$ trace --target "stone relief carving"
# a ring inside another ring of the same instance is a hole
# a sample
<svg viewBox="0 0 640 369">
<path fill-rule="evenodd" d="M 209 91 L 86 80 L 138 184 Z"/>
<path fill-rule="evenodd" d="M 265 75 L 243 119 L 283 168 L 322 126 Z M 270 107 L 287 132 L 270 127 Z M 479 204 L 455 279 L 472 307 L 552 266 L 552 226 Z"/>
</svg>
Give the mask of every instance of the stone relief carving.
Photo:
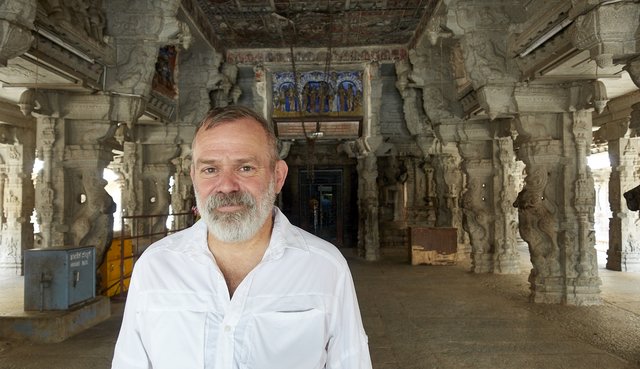
<svg viewBox="0 0 640 369">
<path fill-rule="evenodd" d="M 151 83 L 155 70 L 155 65 L 157 49 L 153 46 L 143 46 L 136 43 L 132 43 L 127 45 L 120 44 L 118 48 L 117 68 L 111 70 L 112 73 L 107 75 L 107 79 L 111 82 L 108 88 L 121 93 L 127 93 L 137 95 L 148 95 L 151 89 Z"/>
<path fill-rule="evenodd" d="M 558 233 L 556 222 L 556 208 L 545 195 L 549 176 L 544 166 L 536 166 L 528 169 L 524 187 L 517 197 L 513 205 L 519 209 L 519 228 L 522 238 L 528 243 L 533 269 L 530 276 L 530 283 L 538 282 L 544 284 L 544 277 L 560 276 Z"/>
<path fill-rule="evenodd" d="M 474 86 L 477 88 L 496 81 L 514 80 L 509 74 L 506 62 L 509 57 L 506 48 L 506 43 L 500 41 L 505 37 L 502 34 L 494 38 L 489 35 L 479 35 L 475 36 L 467 35 L 463 41 L 463 52 L 465 60 L 466 70 L 469 71 L 469 76 Z"/>
<path fill-rule="evenodd" d="M 473 176 L 468 176 L 469 179 L 466 190 L 462 198 L 462 207 L 464 215 L 463 222 L 471 240 L 474 254 L 488 254 L 491 250 L 490 239 L 491 233 L 490 229 L 493 218 L 490 214 L 489 204 L 491 199 L 488 197 L 486 179 Z"/>
<path fill-rule="evenodd" d="M 576 17 L 570 30 L 572 35 L 572 42 L 579 50 L 589 50 L 591 58 L 602 68 L 612 66 L 614 62 L 614 58 L 638 53 L 637 44 L 637 29 L 639 24 L 640 10 L 636 4 L 623 2 L 596 7 L 592 10 Z"/>
<path fill-rule="evenodd" d="M 0 65 L 5 67 L 8 60 L 17 56 L 21 55 L 28 50 L 33 40 L 31 31 L 36 15 L 37 2 L 34 0 L 9 0 L 0 3 L 0 43 Z"/>
<path fill-rule="evenodd" d="M 81 194 L 85 194 L 85 201 L 80 205 L 79 209 L 75 214 L 70 228 L 72 241 L 76 246 L 96 246 L 96 255 L 103 255 L 104 251 L 109 247 L 112 237 L 113 227 L 113 214 L 116 209 L 116 205 L 111 197 L 103 187 L 108 183 L 96 173 L 96 170 L 84 170 L 81 175 L 82 186 L 83 186 Z"/>
<path fill-rule="evenodd" d="M 222 107 L 237 103 L 242 91 L 239 87 L 235 85 L 237 79 L 238 67 L 234 64 L 225 63 L 221 66 L 220 77 L 214 89 L 210 91 L 210 104 L 211 108 Z M 258 96 L 265 96 L 266 89 L 263 94 L 259 92 Z M 262 81 L 257 79 L 258 84 Z M 255 74 L 260 74 L 257 70 Z"/>
</svg>

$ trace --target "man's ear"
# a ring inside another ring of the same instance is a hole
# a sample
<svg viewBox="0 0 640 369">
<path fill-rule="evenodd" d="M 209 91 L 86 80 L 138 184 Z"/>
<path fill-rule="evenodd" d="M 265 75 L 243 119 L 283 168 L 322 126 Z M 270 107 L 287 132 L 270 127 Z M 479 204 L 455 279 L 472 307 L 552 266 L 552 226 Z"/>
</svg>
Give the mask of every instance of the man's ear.
<svg viewBox="0 0 640 369">
<path fill-rule="evenodd" d="M 280 193 L 281 190 L 284 184 L 286 177 L 288 173 L 288 166 L 284 160 L 277 160 L 275 166 L 275 186 L 276 193 Z"/>
</svg>

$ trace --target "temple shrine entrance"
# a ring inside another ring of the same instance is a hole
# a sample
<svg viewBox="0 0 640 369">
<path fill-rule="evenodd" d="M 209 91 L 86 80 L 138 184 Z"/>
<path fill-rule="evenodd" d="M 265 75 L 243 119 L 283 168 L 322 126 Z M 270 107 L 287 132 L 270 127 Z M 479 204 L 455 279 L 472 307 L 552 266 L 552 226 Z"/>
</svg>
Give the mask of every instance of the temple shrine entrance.
<svg viewBox="0 0 640 369">
<path fill-rule="evenodd" d="M 315 170 L 311 176 L 309 171 L 301 169 L 299 175 L 301 225 L 304 229 L 338 246 L 343 246 L 343 201 L 342 197 L 343 183 L 343 172 L 341 169 L 331 170 Z"/>
</svg>

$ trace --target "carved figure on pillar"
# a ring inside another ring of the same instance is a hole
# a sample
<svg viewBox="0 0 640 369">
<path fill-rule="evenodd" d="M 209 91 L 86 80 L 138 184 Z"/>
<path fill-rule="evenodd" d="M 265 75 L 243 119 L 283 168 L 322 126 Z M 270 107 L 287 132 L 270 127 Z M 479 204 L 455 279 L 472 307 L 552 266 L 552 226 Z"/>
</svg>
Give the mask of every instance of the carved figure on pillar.
<svg viewBox="0 0 640 369">
<path fill-rule="evenodd" d="M 116 205 L 111 197 L 103 187 L 108 183 L 104 179 L 97 175 L 94 170 L 87 170 L 82 175 L 82 183 L 86 202 L 82 203 L 71 225 L 72 240 L 75 246 L 95 246 L 98 260 L 108 247 L 112 239 L 113 225 L 113 214 L 116 209 Z"/>
<path fill-rule="evenodd" d="M 539 166 L 528 171 L 523 190 L 519 193 L 513 205 L 519 209 L 519 228 L 522 238 L 528 243 L 531 260 L 533 267 L 528 281 L 532 284 L 532 291 L 538 283 L 544 285 L 545 278 L 559 277 L 561 274 L 559 260 L 558 231 L 555 223 L 556 213 L 554 207 L 545 196 L 545 190 L 548 179 L 546 168 Z"/>
<path fill-rule="evenodd" d="M 491 272 L 493 268 L 491 261 L 492 257 L 491 233 L 490 229 L 494 219 L 488 210 L 489 199 L 486 190 L 486 183 L 482 183 L 483 179 L 470 176 L 469 182 L 465 193 L 462 198 L 463 202 L 462 210 L 464 214 L 463 223 L 473 245 L 472 254 L 472 259 L 473 271 L 477 273 L 482 273 Z"/>
</svg>

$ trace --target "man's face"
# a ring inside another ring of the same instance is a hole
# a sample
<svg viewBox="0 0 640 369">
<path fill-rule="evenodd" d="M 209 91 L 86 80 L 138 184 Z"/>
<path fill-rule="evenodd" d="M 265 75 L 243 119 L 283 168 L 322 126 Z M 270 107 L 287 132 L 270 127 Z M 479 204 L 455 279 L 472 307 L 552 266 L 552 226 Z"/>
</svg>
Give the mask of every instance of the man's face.
<svg viewBox="0 0 640 369">
<path fill-rule="evenodd" d="M 250 239 L 265 225 L 270 215 L 276 193 L 280 191 L 287 173 L 287 165 L 279 159 L 273 166 L 269 155 L 270 151 L 266 134 L 258 123 L 248 117 L 231 122 L 226 122 L 207 130 L 200 130 L 194 139 L 193 150 L 193 163 L 191 175 L 196 195 L 197 206 L 213 237 L 225 242 L 241 242 Z"/>
</svg>

